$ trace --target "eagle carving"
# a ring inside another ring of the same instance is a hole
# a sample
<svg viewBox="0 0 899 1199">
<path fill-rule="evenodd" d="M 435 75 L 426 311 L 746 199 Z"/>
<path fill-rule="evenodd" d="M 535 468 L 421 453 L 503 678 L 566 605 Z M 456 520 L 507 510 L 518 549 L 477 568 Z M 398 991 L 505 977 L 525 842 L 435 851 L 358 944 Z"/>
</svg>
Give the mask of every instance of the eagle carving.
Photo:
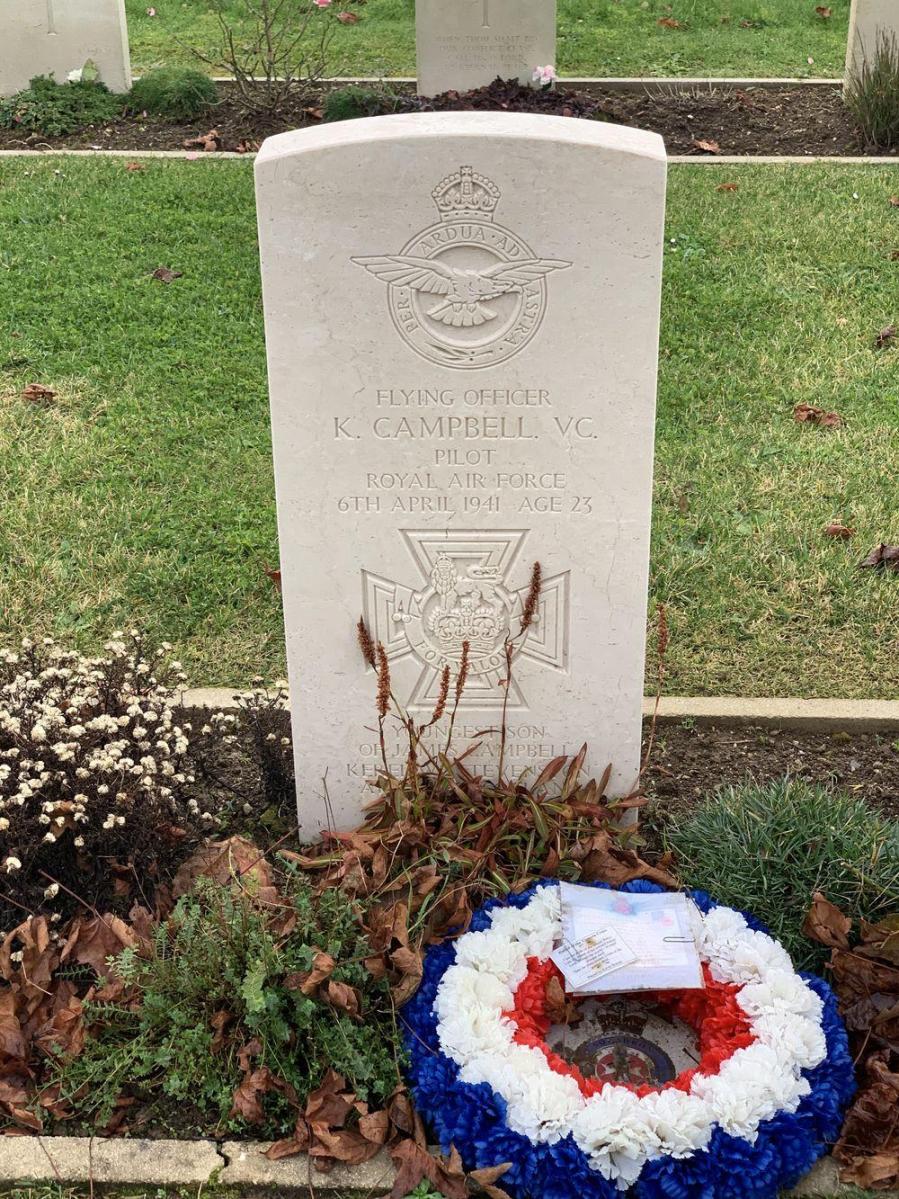
<svg viewBox="0 0 899 1199">
<path fill-rule="evenodd" d="M 511 263 L 502 262 L 482 270 L 457 268 L 439 260 L 407 255 L 356 257 L 354 262 L 388 284 L 443 297 L 426 315 L 452 328 L 470 328 L 480 326 L 494 320 L 498 314 L 485 303 L 509 292 L 518 291 L 554 271 L 570 267 L 567 261 L 533 258 Z"/>
</svg>

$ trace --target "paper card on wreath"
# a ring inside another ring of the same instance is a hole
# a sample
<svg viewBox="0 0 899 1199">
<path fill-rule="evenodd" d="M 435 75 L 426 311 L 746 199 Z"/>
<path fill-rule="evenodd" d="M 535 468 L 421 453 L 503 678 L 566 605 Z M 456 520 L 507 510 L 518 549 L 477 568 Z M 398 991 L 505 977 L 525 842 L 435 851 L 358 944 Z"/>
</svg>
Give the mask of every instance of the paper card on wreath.
<svg viewBox="0 0 899 1199">
<path fill-rule="evenodd" d="M 561 889 L 563 942 L 561 960 L 553 959 L 563 972 L 570 989 L 577 994 L 603 994 L 650 990 L 698 989 L 703 987 L 703 975 L 695 938 L 696 910 L 691 900 L 682 893 L 629 893 L 563 883 Z M 589 961 L 589 939 L 597 940 L 604 936 L 605 957 L 600 953 L 592 979 L 584 968 Z M 563 963 L 566 955 L 570 964 L 568 970 Z"/>
</svg>

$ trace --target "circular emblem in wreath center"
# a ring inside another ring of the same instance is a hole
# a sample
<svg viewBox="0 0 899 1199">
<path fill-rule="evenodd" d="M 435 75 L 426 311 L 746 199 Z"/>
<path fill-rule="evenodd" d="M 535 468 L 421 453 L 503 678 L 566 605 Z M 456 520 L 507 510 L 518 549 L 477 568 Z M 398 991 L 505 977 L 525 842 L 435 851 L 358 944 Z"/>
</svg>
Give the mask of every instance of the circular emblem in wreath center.
<svg viewBox="0 0 899 1199">
<path fill-rule="evenodd" d="M 494 221 L 494 213 L 502 195 L 492 181 L 465 166 L 439 183 L 432 193 L 441 220 L 408 241 L 399 254 L 353 258 L 354 262 L 388 284 L 388 305 L 394 325 L 402 338 L 414 351 L 432 362 L 459 369 L 483 368 L 504 361 L 522 349 L 535 334 L 544 316 L 547 298 L 546 275 L 572 265 L 567 261 L 538 258 L 523 239 Z"/>
</svg>

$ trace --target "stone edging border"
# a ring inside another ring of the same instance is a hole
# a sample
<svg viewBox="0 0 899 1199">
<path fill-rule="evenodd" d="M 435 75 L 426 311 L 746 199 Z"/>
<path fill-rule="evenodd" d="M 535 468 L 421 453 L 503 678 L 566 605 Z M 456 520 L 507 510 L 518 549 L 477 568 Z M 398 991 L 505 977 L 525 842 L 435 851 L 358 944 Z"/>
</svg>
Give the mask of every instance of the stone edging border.
<svg viewBox="0 0 899 1199">
<path fill-rule="evenodd" d="M 0 1138 L 0 1184 L 46 1181 L 62 1183 L 86 1183 L 101 1190 L 116 1186 L 196 1186 L 239 1187 L 244 1195 L 258 1191 L 297 1195 L 339 1195 L 339 1199 L 369 1199 L 387 1193 L 396 1178 L 396 1169 L 385 1151 L 359 1166 L 337 1164 L 330 1174 L 317 1174 L 306 1152 L 274 1162 L 264 1156 L 268 1141 L 160 1140 L 90 1137 L 30 1137 Z M 835 1199 L 851 1191 L 839 1182 L 836 1163 L 824 1157 L 789 1195 Z M 884 1199 L 899 1199 L 899 1191 L 878 1191 Z"/>
<path fill-rule="evenodd" d="M 264 1156 L 268 1142 L 148 1140 L 123 1138 L 26 1136 L 0 1138 L 0 1185 L 46 1181 L 89 1185 L 93 1188 L 142 1185 L 151 1187 L 193 1185 L 235 1186 L 245 1194 L 256 1192 L 330 1197 L 338 1193 L 341 1199 L 367 1199 L 384 1194 L 391 1188 L 397 1172 L 386 1152 L 355 1168 L 339 1164 L 328 1174 L 316 1173 L 307 1154 L 273 1161 Z M 835 1162 L 825 1157 L 789 1195 L 800 1197 L 826 1196 L 834 1199 L 852 1192 L 839 1182 Z M 899 1199 L 899 1193 L 880 1191 L 882 1199 Z"/>
<path fill-rule="evenodd" d="M 666 696 L 660 700 L 658 714 L 659 723 L 678 724 L 686 722 L 724 727 L 756 726 L 804 731 L 829 731 L 899 733 L 899 701 L 782 698 L 686 697 Z M 246 694 L 238 688 L 212 687 L 185 690 L 182 694 L 182 703 L 187 707 L 214 709 L 234 708 L 237 695 Z M 644 718 L 651 718 L 655 707 L 655 697 L 645 697 L 643 707 Z"/>
</svg>

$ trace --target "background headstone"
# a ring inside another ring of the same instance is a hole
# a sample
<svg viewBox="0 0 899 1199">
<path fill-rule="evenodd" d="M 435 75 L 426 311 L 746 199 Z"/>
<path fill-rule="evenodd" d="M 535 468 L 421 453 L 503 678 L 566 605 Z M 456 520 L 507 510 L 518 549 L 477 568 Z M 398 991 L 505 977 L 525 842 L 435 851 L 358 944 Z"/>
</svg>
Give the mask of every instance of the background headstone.
<svg viewBox="0 0 899 1199">
<path fill-rule="evenodd" d="M 530 84 L 535 67 L 554 66 L 556 49 L 556 0 L 416 0 L 416 41 L 418 89 L 421 95 L 436 95 L 451 89 L 464 91 L 490 83 L 499 75 L 504 79 L 516 78 Z"/>
<path fill-rule="evenodd" d="M 899 0 L 852 0 L 850 15 L 846 65 L 846 72 L 848 77 L 863 61 L 872 59 L 877 49 L 879 34 L 890 34 L 899 39 Z"/>
<path fill-rule="evenodd" d="M 112 92 L 127 92 L 132 86 L 124 0 L 0 0 L 0 95 L 11 95 L 25 87 L 33 76 L 53 74 L 57 82 L 64 83 L 70 72 L 82 68 L 89 59 L 97 66 L 100 79 Z"/>
<path fill-rule="evenodd" d="M 430 719 L 444 662 L 457 672 L 463 639 L 471 642 L 472 668 L 455 724 L 456 752 L 501 720 L 505 639 L 518 633 L 533 562 L 540 561 L 544 580 L 537 620 L 516 646 L 508 716 L 507 773 L 516 775 L 589 743 L 588 769 L 600 774 L 611 761 L 613 795 L 634 786 L 639 766 L 665 176 L 664 144 L 656 134 L 563 118 L 489 113 L 437 113 L 367 119 L 272 137 L 255 163 L 284 603 L 301 828 L 309 836 L 332 820 L 340 828 L 356 821 L 379 765 L 374 672 L 364 666 L 354 628 L 361 612 L 389 657 L 394 694 L 421 721 Z M 491 733 L 467 763 L 496 769 L 498 737 Z M 404 740 L 388 722 L 388 753 L 398 769 L 404 761 Z M 436 746 L 446 737 L 446 718 L 428 734 Z"/>
</svg>

